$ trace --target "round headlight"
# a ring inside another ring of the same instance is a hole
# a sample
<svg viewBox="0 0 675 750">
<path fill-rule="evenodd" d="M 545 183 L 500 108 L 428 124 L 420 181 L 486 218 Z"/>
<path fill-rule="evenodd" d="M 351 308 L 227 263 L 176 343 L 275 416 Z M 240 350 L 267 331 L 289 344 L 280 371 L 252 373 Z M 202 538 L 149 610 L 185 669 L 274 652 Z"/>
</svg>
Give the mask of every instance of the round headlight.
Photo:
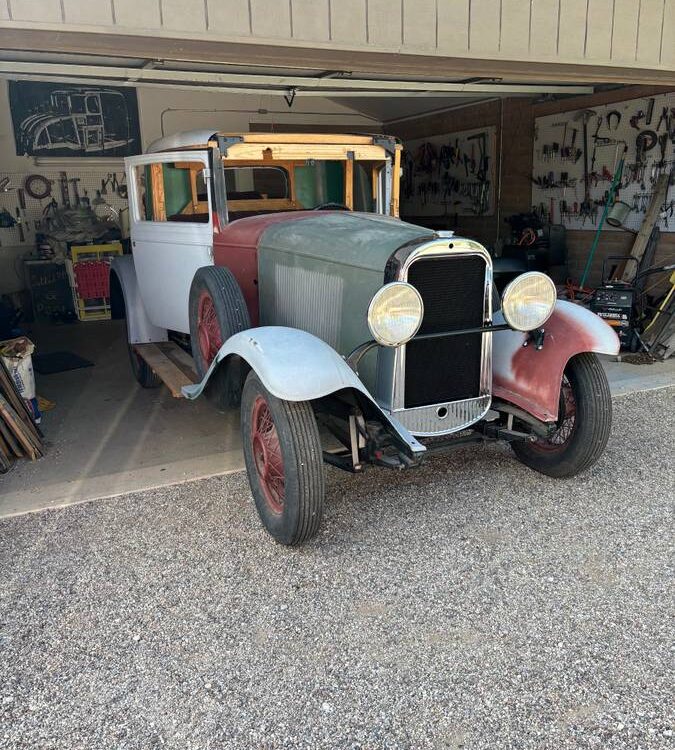
<svg viewBox="0 0 675 750">
<path fill-rule="evenodd" d="M 545 274 L 537 272 L 528 272 L 519 276 L 508 284 L 503 294 L 502 301 L 502 312 L 506 321 L 512 328 L 522 331 L 529 331 L 541 327 L 548 319 L 552 313 L 556 302 L 556 290 L 555 285 L 551 278 Z"/>
<path fill-rule="evenodd" d="M 380 344 L 392 347 L 398 346 L 407 342 L 417 333 L 421 324 L 424 311 L 422 298 L 417 290 L 412 285 L 402 282 L 392 282 L 380 288 L 371 300 L 368 310 L 368 324 L 373 338 Z"/>
</svg>

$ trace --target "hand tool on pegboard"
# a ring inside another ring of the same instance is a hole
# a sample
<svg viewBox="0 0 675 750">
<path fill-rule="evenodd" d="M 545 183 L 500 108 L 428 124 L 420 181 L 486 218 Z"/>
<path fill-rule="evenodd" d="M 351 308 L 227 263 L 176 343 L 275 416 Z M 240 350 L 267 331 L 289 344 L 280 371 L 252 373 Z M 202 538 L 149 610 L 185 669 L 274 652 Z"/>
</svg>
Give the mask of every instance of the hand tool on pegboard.
<svg viewBox="0 0 675 750">
<path fill-rule="evenodd" d="M 126 174 L 123 174 L 122 179 L 118 184 L 117 193 L 119 197 L 126 200 L 128 197 L 128 188 L 126 182 Z"/>
<path fill-rule="evenodd" d="M 24 237 L 23 241 L 25 241 L 26 232 L 30 232 L 30 224 L 27 219 L 26 214 L 26 210 L 25 191 L 22 187 L 17 190 L 17 195 L 19 204 L 20 226 L 20 235 L 23 231 Z"/>
<path fill-rule="evenodd" d="M 610 131 L 614 130 L 614 131 L 618 130 L 620 124 L 622 119 L 622 113 L 618 110 L 610 110 L 606 115 L 606 121 L 607 129 Z"/>
<path fill-rule="evenodd" d="M 585 219 L 592 216 L 593 210 L 590 198 L 590 187 L 588 161 L 588 122 L 593 117 L 597 117 L 595 110 L 588 109 L 578 111 L 573 118 L 582 122 L 582 147 L 584 166 L 584 200 L 581 205 L 579 214 L 583 217 L 583 223 L 585 223 Z"/>
<path fill-rule="evenodd" d="M 602 116 L 598 116 L 597 121 L 595 133 L 592 137 L 593 138 L 594 146 L 592 155 L 590 171 L 593 172 L 595 171 L 595 166 L 597 149 L 598 145 L 598 136 L 603 120 Z"/>
<path fill-rule="evenodd" d="M 15 210 L 16 218 L 16 225 L 18 230 L 20 242 L 25 242 L 26 240 L 21 214 L 19 206 L 16 206 Z"/>
<path fill-rule="evenodd" d="M 589 273 L 595 253 L 599 244 L 600 234 L 607 215 L 613 203 L 619 185 L 620 185 L 625 162 L 626 153 L 628 148 L 625 143 L 623 153 L 615 171 L 614 175 L 603 211 L 602 215 L 597 227 L 594 238 L 580 282 L 580 287 L 584 288 L 585 283 Z"/>
<path fill-rule="evenodd" d="M 654 228 L 660 220 L 660 215 L 661 207 L 665 200 L 669 184 L 670 175 L 666 173 L 659 175 L 654 191 L 651 196 L 651 200 L 644 219 L 629 254 L 640 261 L 647 249 L 652 232 Z M 622 270 L 621 278 L 625 280 L 630 278 L 628 271 L 625 266 Z"/>
<path fill-rule="evenodd" d="M 68 182 L 73 184 L 73 191 L 75 206 L 79 208 L 81 201 L 78 188 L 78 183 L 80 180 L 79 176 L 75 178 L 68 178 Z"/>
<path fill-rule="evenodd" d="M 645 154 L 656 146 L 658 139 L 657 134 L 651 130 L 641 130 L 636 137 L 636 162 L 639 164 L 643 164 L 645 160 Z"/>
<path fill-rule="evenodd" d="M 645 115 L 645 125 L 649 126 L 652 120 L 655 103 L 655 99 L 651 97 L 648 101 L 647 109 Z"/>
<path fill-rule="evenodd" d="M 62 205 L 64 209 L 71 209 L 68 177 L 66 172 L 62 171 L 59 175 L 59 183 L 61 195 Z"/>
<path fill-rule="evenodd" d="M 32 198 L 36 200 L 42 200 L 49 197 L 51 194 L 52 181 L 40 174 L 31 174 L 26 177 L 24 183 L 24 188 L 27 194 Z"/>
</svg>

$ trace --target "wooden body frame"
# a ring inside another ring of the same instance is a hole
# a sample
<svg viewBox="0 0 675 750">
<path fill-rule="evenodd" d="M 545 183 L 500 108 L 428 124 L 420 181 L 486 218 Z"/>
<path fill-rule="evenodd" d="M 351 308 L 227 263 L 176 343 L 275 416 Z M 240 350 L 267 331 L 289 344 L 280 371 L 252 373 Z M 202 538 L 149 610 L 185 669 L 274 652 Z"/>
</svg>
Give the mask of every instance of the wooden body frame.
<svg viewBox="0 0 675 750">
<path fill-rule="evenodd" d="M 265 134 L 249 133 L 230 136 L 242 140 L 228 145 L 227 154 L 222 157 L 223 165 L 234 167 L 262 167 L 277 166 L 285 170 L 289 177 L 289 198 L 279 199 L 228 200 L 228 207 L 235 211 L 273 211 L 298 210 L 303 208 L 297 200 L 295 185 L 295 168 L 304 165 L 310 160 L 344 161 L 344 190 L 343 203 L 352 210 L 354 204 L 353 185 L 354 161 L 371 161 L 372 198 L 376 200 L 379 180 L 379 172 L 390 157 L 384 146 L 376 143 L 373 136 L 348 136 L 325 134 Z M 207 206 L 197 199 L 197 173 L 202 168 L 191 161 L 175 163 L 176 168 L 189 169 L 192 192 L 192 199 L 180 212 L 187 215 L 203 213 Z M 152 165 L 151 170 L 154 215 L 165 221 L 166 215 L 161 167 Z M 396 143 L 393 160 L 391 201 L 391 216 L 399 217 L 401 145 Z M 209 141 L 205 146 L 215 149 L 218 145 L 217 141 Z"/>
</svg>

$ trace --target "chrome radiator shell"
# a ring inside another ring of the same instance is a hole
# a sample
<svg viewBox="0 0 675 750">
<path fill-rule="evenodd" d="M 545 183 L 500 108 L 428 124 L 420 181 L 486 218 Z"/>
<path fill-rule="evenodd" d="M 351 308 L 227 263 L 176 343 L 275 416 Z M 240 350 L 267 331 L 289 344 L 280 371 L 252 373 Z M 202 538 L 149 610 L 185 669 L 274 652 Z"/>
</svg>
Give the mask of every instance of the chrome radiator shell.
<svg viewBox="0 0 675 750">
<path fill-rule="evenodd" d="M 492 356 L 492 332 L 482 333 L 480 371 L 478 397 L 451 402 L 443 402 L 406 409 L 404 398 L 407 347 L 405 345 L 392 349 L 380 347 L 378 360 L 377 402 L 416 436 L 436 436 L 450 434 L 466 428 L 483 418 L 491 406 Z M 393 258 L 388 267 L 388 276 L 385 281 L 408 281 L 408 272 L 412 264 L 420 259 L 439 258 L 445 259 L 469 255 L 479 256 L 485 263 L 485 277 L 483 302 L 484 322 L 488 323 L 492 318 L 492 261 L 487 251 L 477 242 L 459 238 L 440 238 L 421 244 L 401 248 Z M 443 416 L 439 418 L 439 408 Z M 450 321 L 448 330 L 452 330 Z"/>
</svg>

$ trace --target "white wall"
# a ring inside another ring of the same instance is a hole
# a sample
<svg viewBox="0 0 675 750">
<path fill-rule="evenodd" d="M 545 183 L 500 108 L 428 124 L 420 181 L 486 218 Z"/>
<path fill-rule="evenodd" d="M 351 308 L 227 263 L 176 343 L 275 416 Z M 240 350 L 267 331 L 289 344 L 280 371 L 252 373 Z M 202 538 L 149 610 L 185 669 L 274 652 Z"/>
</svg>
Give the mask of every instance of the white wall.
<svg viewBox="0 0 675 750">
<path fill-rule="evenodd" d="M 214 131 L 247 132 L 250 123 L 296 123 L 299 130 L 308 125 L 323 125 L 338 126 L 344 124 L 347 129 L 380 130 L 381 124 L 335 102 L 320 98 L 296 100 L 290 110 L 282 96 L 237 95 L 187 90 L 138 88 L 139 115 L 143 150 L 154 140 L 162 136 L 162 112 L 168 109 L 179 110 L 164 113 L 165 135 L 182 130 L 213 127 Z M 115 169 L 121 178 L 122 160 L 118 166 L 91 166 L 84 157 L 69 159 L 65 167 L 63 158 L 57 159 L 58 165 L 51 168 L 47 165 L 36 166 L 33 158 L 16 154 L 6 80 L 0 80 L 0 177 L 11 176 L 13 187 L 21 187 L 26 176 L 36 172 L 52 178 L 57 177 L 59 171 L 65 169 L 70 177 L 81 177 L 80 190 L 88 186 L 89 198 L 93 198 L 102 178 Z M 0 294 L 12 293 L 23 288 L 23 281 L 15 272 L 22 267 L 16 260 L 32 250 L 34 245 L 34 232 L 26 232 L 26 243 L 20 244 L 18 229 L 0 229 Z M 18 203 L 16 192 L 0 193 L 0 208 L 5 207 L 12 215 Z M 39 219 L 42 208 L 40 203 L 26 196 L 28 218 Z M 59 185 L 53 184 L 53 196 L 60 202 Z M 268 114 L 261 114 L 258 110 L 268 110 Z M 215 112 L 208 110 L 227 110 Z"/>
</svg>

